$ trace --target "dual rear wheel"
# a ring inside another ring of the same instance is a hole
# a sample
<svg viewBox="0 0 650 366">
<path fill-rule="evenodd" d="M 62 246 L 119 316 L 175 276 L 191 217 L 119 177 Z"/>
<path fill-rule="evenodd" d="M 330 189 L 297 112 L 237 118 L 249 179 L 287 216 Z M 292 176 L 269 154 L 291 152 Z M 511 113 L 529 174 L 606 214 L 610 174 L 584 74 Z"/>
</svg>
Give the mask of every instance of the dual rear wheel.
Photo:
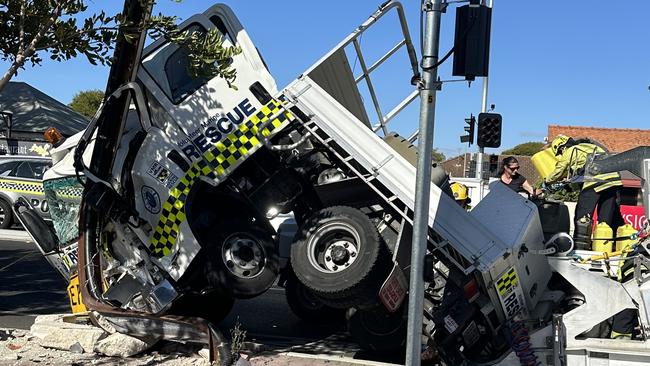
<svg viewBox="0 0 650 366">
<path fill-rule="evenodd" d="M 404 346 L 406 339 L 406 328 L 405 305 L 392 314 L 383 308 L 379 300 L 379 290 L 392 268 L 390 253 L 382 239 L 374 223 L 361 210 L 344 206 L 336 206 L 323 209 L 315 213 L 302 224 L 291 250 L 291 261 L 296 277 L 312 295 L 329 309 L 347 309 L 346 316 L 348 331 L 364 349 L 376 351 L 393 351 Z"/>
</svg>

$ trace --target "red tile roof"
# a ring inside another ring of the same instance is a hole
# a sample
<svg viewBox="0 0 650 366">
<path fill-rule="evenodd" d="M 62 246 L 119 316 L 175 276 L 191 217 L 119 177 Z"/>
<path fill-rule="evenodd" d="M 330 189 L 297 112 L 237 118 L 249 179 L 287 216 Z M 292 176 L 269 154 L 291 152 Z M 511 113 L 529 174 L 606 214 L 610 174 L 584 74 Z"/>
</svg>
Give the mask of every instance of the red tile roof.
<svg viewBox="0 0 650 366">
<path fill-rule="evenodd" d="M 563 134 L 575 138 L 587 137 L 596 140 L 606 146 L 612 152 L 622 152 L 638 146 L 646 146 L 650 145 L 650 129 L 636 129 L 614 128 L 591 127 L 577 126 L 571 126 L 549 125 L 547 137 L 550 141 L 559 134 Z"/>
</svg>

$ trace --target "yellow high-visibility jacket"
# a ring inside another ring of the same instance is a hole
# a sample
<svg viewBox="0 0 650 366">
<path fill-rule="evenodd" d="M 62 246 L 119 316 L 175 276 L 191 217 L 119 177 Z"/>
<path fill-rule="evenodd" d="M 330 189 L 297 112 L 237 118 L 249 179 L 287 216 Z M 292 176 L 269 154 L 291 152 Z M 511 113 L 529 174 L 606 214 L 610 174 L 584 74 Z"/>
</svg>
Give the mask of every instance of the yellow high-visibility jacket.
<svg viewBox="0 0 650 366">
<path fill-rule="evenodd" d="M 585 166 L 585 165 L 590 154 L 602 154 L 606 152 L 600 147 L 594 144 L 586 143 L 581 143 L 565 149 L 559 158 L 554 169 L 545 180 L 548 183 L 558 181 L 562 179 L 570 177 Z M 582 189 L 592 188 L 598 192 L 613 186 L 618 186 L 622 185 L 619 172 L 612 173 L 600 174 L 586 179 Z"/>
</svg>

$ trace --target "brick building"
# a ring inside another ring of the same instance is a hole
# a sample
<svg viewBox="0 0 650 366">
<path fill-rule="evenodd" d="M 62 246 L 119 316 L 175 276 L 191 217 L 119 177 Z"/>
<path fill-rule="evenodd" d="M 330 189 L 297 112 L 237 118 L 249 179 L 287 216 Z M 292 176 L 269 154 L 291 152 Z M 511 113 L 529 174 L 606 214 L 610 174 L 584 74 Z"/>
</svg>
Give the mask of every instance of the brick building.
<svg viewBox="0 0 650 366">
<path fill-rule="evenodd" d="M 548 140 L 551 141 L 556 135 L 563 134 L 575 138 L 589 138 L 595 140 L 604 145 L 612 152 L 622 152 L 638 146 L 646 146 L 650 145 L 650 129 L 635 129 L 613 128 L 573 126 L 549 125 L 547 135 Z"/>
</svg>

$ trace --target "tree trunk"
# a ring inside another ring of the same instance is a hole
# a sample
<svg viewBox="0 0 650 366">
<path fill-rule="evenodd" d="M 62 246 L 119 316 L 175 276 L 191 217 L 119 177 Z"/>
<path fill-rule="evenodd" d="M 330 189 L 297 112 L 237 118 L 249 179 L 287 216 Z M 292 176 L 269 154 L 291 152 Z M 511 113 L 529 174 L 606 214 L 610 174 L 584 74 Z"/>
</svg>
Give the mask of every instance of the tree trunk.
<svg viewBox="0 0 650 366">
<path fill-rule="evenodd" d="M 11 67 L 7 70 L 0 81 L 0 93 L 16 73 L 20 67 L 24 64 L 24 59 L 21 59 L 21 61 L 19 64 L 18 60 L 13 63 L 12 63 Z"/>
<path fill-rule="evenodd" d="M 56 8 L 54 8 L 50 16 L 41 26 L 37 33 L 24 50 L 18 52 L 13 63 L 0 80 L 0 93 L 7 84 L 24 64 L 36 51 L 36 46 L 40 41 L 48 30 L 61 15 L 63 7 L 68 2 L 64 0 L 63 4 L 59 3 Z M 24 43 L 24 39 L 22 39 L 20 43 Z"/>
</svg>

